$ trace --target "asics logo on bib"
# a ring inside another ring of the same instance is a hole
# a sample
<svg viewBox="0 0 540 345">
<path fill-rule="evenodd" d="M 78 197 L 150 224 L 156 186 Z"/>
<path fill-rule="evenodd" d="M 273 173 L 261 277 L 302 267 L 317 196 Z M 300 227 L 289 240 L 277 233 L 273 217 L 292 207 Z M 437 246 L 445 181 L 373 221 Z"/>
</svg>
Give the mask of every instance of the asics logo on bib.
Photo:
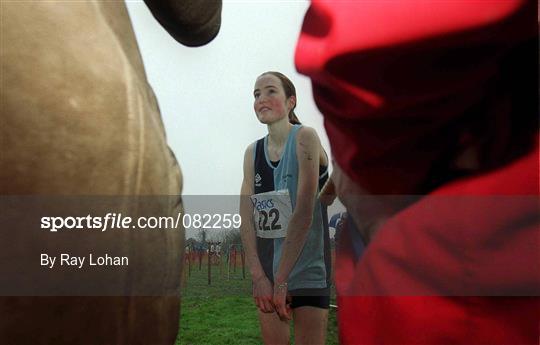
<svg viewBox="0 0 540 345">
<path fill-rule="evenodd" d="M 259 201 L 255 198 L 253 202 L 254 204 L 255 209 L 258 211 L 274 208 L 274 203 L 272 199 L 267 199 L 260 201 Z"/>
</svg>

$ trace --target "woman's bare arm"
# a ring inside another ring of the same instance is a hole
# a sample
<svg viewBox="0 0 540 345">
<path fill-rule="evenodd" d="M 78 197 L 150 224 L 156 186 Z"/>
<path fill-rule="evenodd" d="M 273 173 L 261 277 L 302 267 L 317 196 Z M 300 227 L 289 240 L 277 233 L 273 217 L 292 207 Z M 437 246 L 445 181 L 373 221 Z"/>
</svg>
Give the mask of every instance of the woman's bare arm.
<svg viewBox="0 0 540 345">
<path fill-rule="evenodd" d="M 316 133 L 312 128 L 306 127 L 302 127 L 298 133 L 297 142 L 297 154 L 299 166 L 298 187 L 297 192 L 296 205 L 288 225 L 287 235 L 284 241 L 281 258 L 275 279 L 274 290 L 274 303 L 277 313 L 283 318 L 290 318 L 285 305 L 284 283 L 286 283 L 289 275 L 293 268 L 303 248 L 312 220 L 318 186 L 320 154 L 320 142 Z"/>
<path fill-rule="evenodd" d="M 240 198 L 240 213 L 242 221 L 241 230 L 241 235 L 247 262 L 250 270 L 253 282 L 253 290 L 255 301 L 260 310 L 264 312 L 273 312 L 274 308 L 272 304 L 272 294 L 273 296 L 272 286 L 268 278 L 265 274 L 259 259 L 256 246 L 256 237 L 254 229 L 253 214 L 253 205 L 250 197 L 254 192 L 254 168 L 253 163 L 254 145 L 250 145 L 247 149 L 244 156 L 244 176 L 241 189 Z"/>
</svg>

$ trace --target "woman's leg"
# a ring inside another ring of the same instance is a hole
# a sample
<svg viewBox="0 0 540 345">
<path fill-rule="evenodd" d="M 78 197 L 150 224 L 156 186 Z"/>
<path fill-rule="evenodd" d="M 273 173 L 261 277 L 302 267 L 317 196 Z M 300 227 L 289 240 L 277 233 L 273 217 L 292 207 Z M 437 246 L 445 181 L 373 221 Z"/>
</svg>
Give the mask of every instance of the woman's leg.
<svg viewBox="0 0 540 345">
<path fill-rule="evenodd" d="M 326 336 L 328 313 L 328 309 L 309 306 L 301 306 L 293 309 L 294 324 L 295 344 L 298 345 L 317 345 L 319 344 L 324 345 Z"/>
<path fill-rule="evenodd" d="M 261 329 L 262 337 L 265 345 L 285 345 L 289 344 L 290 333 L 289 330 L 289 322 L 283 321 L 280 320 L 276 312 L 270 313 L 264 313 L 259 310 L 258 312 Z"/>
</svg>

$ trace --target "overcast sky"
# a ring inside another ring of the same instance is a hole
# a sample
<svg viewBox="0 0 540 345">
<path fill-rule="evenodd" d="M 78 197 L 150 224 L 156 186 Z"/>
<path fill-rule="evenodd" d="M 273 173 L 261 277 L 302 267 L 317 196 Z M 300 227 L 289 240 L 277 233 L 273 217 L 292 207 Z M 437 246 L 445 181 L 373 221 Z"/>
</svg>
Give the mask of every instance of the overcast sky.
<svg viewBox="0 0 540 345">
<path fill-rule="evenodd" d="M 216 38 L 206 46 L 195 48 L 184 47 L 173 40 L 151 15 L 144 2 L 127 2 L 149 80 L 157 96 L 167 132 L 169 144 L 177 156 L 184 175 L 184 194 L 209 195 L 238 194 L 241 185 L 243 155 L 246 148 L 250 143 L 266 134 L 266 126 L 259 123 L 253 110 L 253 86 L 257 76 L 268 70 L 279 70 L 291 78 L 297 89 L 298 104 L 296 113 L 304 124 L 316 128 L 324 146 L 328 148 L 320 114 L 313 103 L 309 79 L 298 74 L 294 67 L 294 51 L 303 18 L 309 4 L 305 1 L 262 2 L 254 1 L 224 1 L 221 30 Z"/>
<path fill-rule="evenodd" d="M 242 178 L 242 167 L 244 151 L 249 144 L 266 134 L 266 126 L 259 123 L 253 109 L 253 87 L 257 76 L 268 70 L 280 71 L 289 77 L 296 86 L 298 103 L 295 111 L 302 123 L 315 128 L 326 150 L 330 154 L 329 145 L 322 123 L 322 118 L 313 101 L 309 79 L 298 74 L 294 66 L 294 51 L 304 15 L 309 5 L 308 1 L 224 1 L 223 6 L 221 30 L 216 38 L 204 47 L 190 48 L 180 45 L 169 36 L 154 19 L 143 1 L 127 3 L 149 80 L 158 99 L 170 146 L 176 155 L 181 167 L 184 178 L 183 195 L 238 195 Z"/>
</svg>

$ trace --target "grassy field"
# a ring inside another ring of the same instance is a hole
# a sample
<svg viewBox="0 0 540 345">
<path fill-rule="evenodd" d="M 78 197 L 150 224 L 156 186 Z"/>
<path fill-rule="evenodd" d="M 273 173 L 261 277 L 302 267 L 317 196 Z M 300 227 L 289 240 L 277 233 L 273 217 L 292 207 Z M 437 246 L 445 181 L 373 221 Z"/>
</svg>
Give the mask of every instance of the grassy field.
<svg viewBox="0 0 540 345">
<path fill-rule="evenodd" d="M 228 279 L 226 263 L 222 263 L 220 271 L 220 266 L 212 266 L 212 282 L 209 286 L 206 260 L 204 260 L 200 272 L 198 262 L 192 265 L 191 274 L 188 278 L 188 267 L 186 267 L 185 278 L 185 284 L 183 290 L 179 338 L 175 341 L 177 345 L 191 345 L 262 344 L 257 317 L 257 311 L 251 295 L 251 281 L 246 269 L 246 279 L 242 279 L 242 271 L 241 264 L 237 265 L 236 273 L 231 270 L 230 279 Z M 330 308 L 327 344 L 338 344 L 336 317 L 336 308 Z M 294 336 L 291 331 L 291 343 L 294 343 Z M 333 298 L 331 303 L 335 304 Z"/>
</svg>

